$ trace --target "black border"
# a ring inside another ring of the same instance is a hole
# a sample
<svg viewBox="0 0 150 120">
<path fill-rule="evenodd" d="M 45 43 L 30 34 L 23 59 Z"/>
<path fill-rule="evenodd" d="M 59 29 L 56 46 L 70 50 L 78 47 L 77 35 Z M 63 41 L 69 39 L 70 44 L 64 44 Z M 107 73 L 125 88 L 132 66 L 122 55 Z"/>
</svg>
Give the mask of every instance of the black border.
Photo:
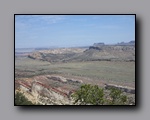
<svg viewBox="0 0 150 120">
<path fill-rule="evenodd" d="M 34 109 L 40 108 L 48 109 L 46 108 L 50 109 L 48 108 L 55 110 L 59 107 L 59 109 L 66 110 L 66 108 L 68 109 L 72 108 L 76 109 L 80 109 L 81 107 L 86 109 L 90 109 L 89 108 L 92 110 L 91 108 L 92 108 L 96 109 L 94 108 L 98 109 L 101 108 L 105 109 L 109 108 L 110 110 L 110 108 L 114 109 L 114 108 L 116 109 L 117 108 L 122 110 L 122 108 L 124 109 L 128 109 L 130 108 L 135 109 L 139 107 L 139 96 L 137 99 L 137 88 L 139 85 L 138 86 L 138 81 L 136 76 L 139 75 L 139 68 L 138 70 L 137 68 L 137 64 L 138 66 L 140 61 L 138 60 L 136 50 L 139 45 L 138 41 L 136 36 L 139 35 L 139 31 L 137 28 L 137 25 L 139 25 L 139 21 L 137 24 L 136 15 L 137 14 L 14 14 L 14 106 L 20 106 L 21 108 L 22 109 L 31 110 L 31 106 L 33 110 Z M 15 16 L 18 15 L 134 15 L 135 17 L 135 105 L 89 105 L 91 106 L 87 105 L 15 105 Z M 25 106 L 30 106 L 28 107 L 23 107 Z M 36 106 L 40 106 L 41 107 L 36 107 Z M 100 107 L 95 107 L 95 106 L 99 106 Z M 138 76 L 138 77 L 139 78 L 141 76 Z M 139 94 L 139 89 L 138 92 Z M 47 106 L 49 107 L 44 107 Z M 70 106 L 72 107 L 67 107 Z M 85 107 L 86 106 L 87 106 L 89 107 Z M 138 31 L 136 31 L 137 29 Z M 64 107 L 61 107 L 62 106 Z"/>
</svg>

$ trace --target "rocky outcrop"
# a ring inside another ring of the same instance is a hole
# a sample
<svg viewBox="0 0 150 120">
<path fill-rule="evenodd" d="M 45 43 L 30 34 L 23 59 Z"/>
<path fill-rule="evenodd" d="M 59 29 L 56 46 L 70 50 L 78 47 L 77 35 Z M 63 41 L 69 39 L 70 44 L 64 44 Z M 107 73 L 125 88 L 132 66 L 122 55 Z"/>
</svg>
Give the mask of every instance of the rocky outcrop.
<svg viewBox="0 0 150 120">
<path fill-rule="evenodd" d="M 94 46 L 90 46 L 89 49 L 102 50 L 102 48 L 100 47 Z"/>
<path fill-rule="evenodd" d="M 83 83 L 83 81 L 81 80 L 69 79 L 67 79 L 67 82 L 76 83 Z"/>
<path fill-rule="evenodd" d="M 43 104 L 51 104 L 51 103 L 59 105 L 66 104 L 71 104 L 71 102 L 69 98 L 70 98 L 69 94 L 65 93 L 65 92 L 58 89 L 54 88 L 50 86 L 44 85 L 44 84 L 37 81 L 36 82 L 34 81 L 32 85 L 32 94 L 38 98 L 40 98 L 40 102 L 43 102 Z M 47 102 L 45 101 L 47 98 Z M 41 96 L 43 97 L 38 97 Z"/>
<path fill-rule="evenodd" d="M 115 88 L 119 89 L 124 92 L 132 94 L 135 94 L 135 89 L 134 88 L 130 88 L 125 86 L 121 86 L 112 84 L 105 84 L 105 89 Z"/>
<path fill-rule="evenodd" d="M 34 80 L 31 84 L 30 86 L 26 81 L 26 83 L 21 81 L 15 81 L 16 84 L 19 84 L 19 87 L 16 89 L 19 90 L 24 93 L 25 93 L 26 97 L 30 99 L 33 103 L 39 103 L 45 105 L 45 104 L 50 105 L 55 105 L 55 104 L 57 105 L 72 104 L 72 102 L 70 98 L 70 95 L 74 92 L 63 88 L 55 88 L 49 85 L 45 84 L 42 83 L 36 80 Z M 54 78 L 60 78 L 60 76 L 58 77 L 58 76 Z"/>
<path fill-rule="evenodd" d="M 49 76 L 51 77 L 47 77 L 50 79 L 61 82 L 67 82 L 66 78 L 65 78 L 61 76 Z"/>
<path fill-rule="evenodd" d="M 44 60 L 43 54 L 39 52 L 34 52 L 28 55 L 28 57 L 32 59 Z"/>
</svg>

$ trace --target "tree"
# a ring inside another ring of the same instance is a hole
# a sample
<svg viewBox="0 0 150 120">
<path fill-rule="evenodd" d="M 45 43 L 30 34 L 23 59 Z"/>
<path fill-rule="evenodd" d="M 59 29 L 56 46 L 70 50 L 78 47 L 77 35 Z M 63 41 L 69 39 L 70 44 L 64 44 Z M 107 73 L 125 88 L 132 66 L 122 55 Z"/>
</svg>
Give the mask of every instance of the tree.
<svg viewBox="0 0 150 120">
<path fill-rule="evenodd" d="M 93 86 L 89 84 L 84 84 L 86 85 L 82 85 L 80 89 L 73 94 L 72 97 L 74 100 L 75 101 L 74 104 L 85 105 L 102 105 L 104 102 L 104 93 L 103 89 L 99 88 L 97 85 Z"/>
<path fill-rule="evenodd" d="M 108 100 L 108 104 L 113 105 L 125 105 L 127 101 L 127 96 L 122 94 L 122 91 L 116 88 L 110 88 L 110 94 L 109 94 L 111 98 L 111 99 L 109 102 Z"/>
<path fill-rule="evenodd" d="M 96 85 L 93 86 L 89 84 L 84 84 L 86 85 L 82 85 L 79 90 L 78 90 L 72 95 L 73 101 L 74 99 L 74 104 L 81 105 L 126 105 L 127 103 L 127 96 L 125 95 L 123 95 L 122 91 L 116 88 L 111 88 L 109 89 L 109 93 L 107 97 L 106 93 L 103 88 L 100 88 Z"/>
</svg>

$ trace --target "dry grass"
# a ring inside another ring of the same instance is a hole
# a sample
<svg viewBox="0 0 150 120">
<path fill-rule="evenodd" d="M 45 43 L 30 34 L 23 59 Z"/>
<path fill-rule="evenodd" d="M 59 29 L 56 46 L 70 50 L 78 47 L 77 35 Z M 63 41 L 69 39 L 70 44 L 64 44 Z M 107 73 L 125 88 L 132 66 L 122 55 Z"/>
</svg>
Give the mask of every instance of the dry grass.
<svg viewBox="0 0 150 120">
<path fill-rule="evenodd" d="M 15 61 L 15 72 L 26 72 L 28 78 L 28 73 L 31 75 L 36 76 L 34 75 L 49 74 L 66 74 L 71 76 L 75 76 L 86 77 L 92 79 L 93 81 L 96 80 L 101 80 L 105 81 L 110 82 L 122 83 L 131 84 L 134 86 L 135 82 L 135 62 L 120 62 L 102 61 L 97 61 L 79 62 L 63 63 L 59 63 L 51 64 L 48 62 L 44 61 L 34 60 L 27 58 L 21 58 L 23 59 L 17 58 Z"/>
</svg>

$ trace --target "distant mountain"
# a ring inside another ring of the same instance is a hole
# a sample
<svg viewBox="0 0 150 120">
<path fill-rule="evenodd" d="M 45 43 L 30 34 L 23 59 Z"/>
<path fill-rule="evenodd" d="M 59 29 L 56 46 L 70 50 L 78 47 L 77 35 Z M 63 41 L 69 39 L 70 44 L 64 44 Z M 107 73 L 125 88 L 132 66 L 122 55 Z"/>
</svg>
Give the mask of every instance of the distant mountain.
<svg viewBox="0 0 150 120">
<path fill-rule="evenodd" d="M 132 44 L 133 42 L 135 45 L 135 41 L 132 41 L 128 42 Z"/>
<path fill-rule="evenodd" d="M 135 41 L 132 41 L 128 42 L 123 42 L 116 44 L 119 45 L 135 45 Z"/>
<path fill-rule="evenodd" d="M 93 46 L 102 46 L 106 44 L 103 43 L 94 43 Z"/>
</svg>

